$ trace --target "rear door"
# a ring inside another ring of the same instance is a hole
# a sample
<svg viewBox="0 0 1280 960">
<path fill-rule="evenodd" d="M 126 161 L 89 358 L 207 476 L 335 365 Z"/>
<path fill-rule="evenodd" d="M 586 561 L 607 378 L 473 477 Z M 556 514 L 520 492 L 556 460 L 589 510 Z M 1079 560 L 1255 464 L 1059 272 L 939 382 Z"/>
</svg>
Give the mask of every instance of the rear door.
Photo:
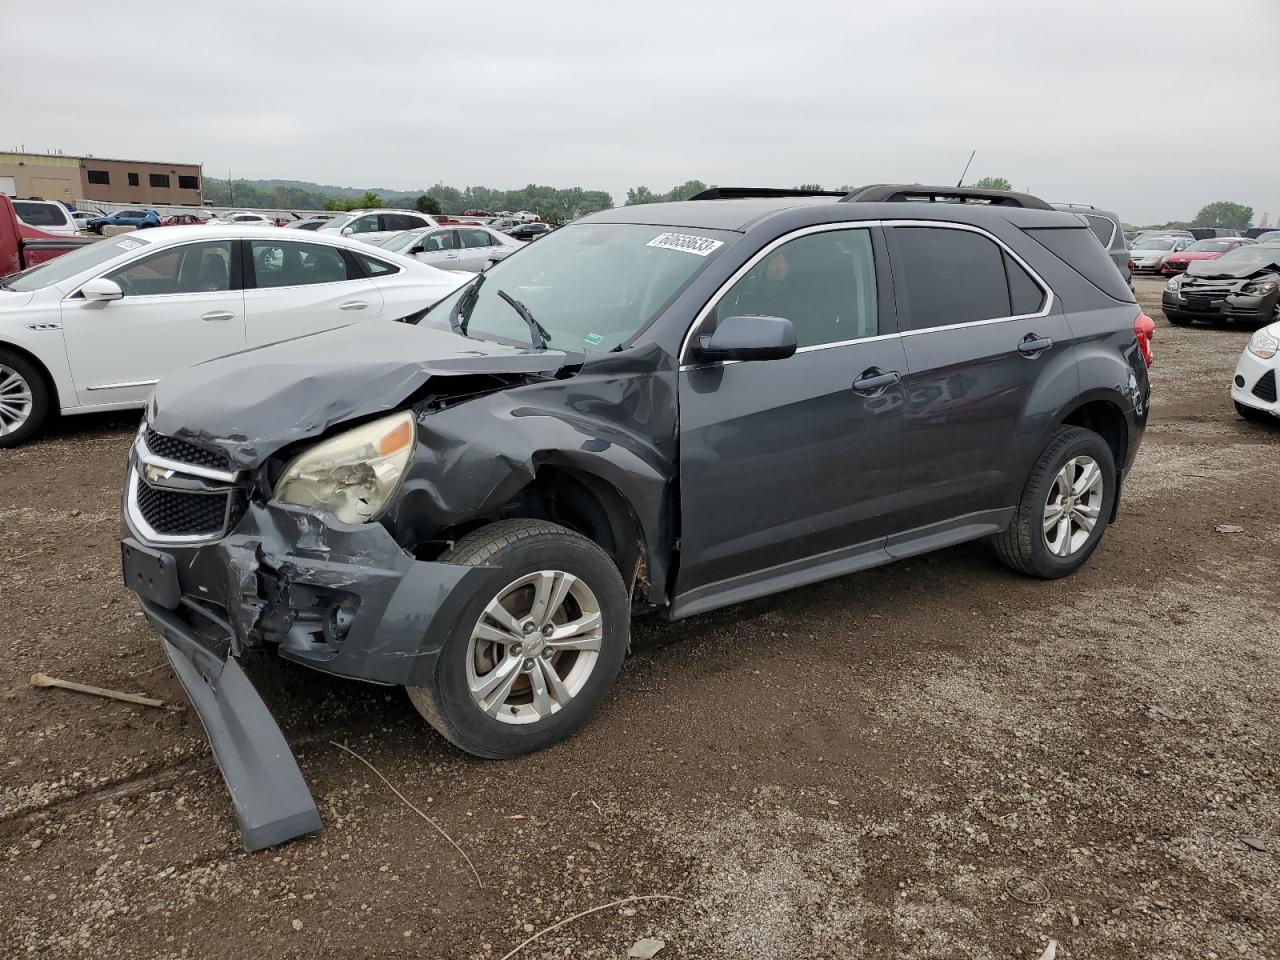
<svg viewBox="0 0 1280 960">
<path fill-rule="evenodd" d="M 793 321 L 798 351 L 786 360 L 682 364 L 680 375 L 680 550 L 677 611 L 696 612 L 743 596 L 831 576 L 832 566 L 883 556 L 884 538 L 897 527 L 905 355 L 895 327 L 884 244 L 875 227 L 839 225 L 808 230 L 770 245 L 739 271 L 699 323 L 695 335 L 709 334 L 719 320 L 737 314 L 774 315 Z"/>
<path fill-rule="evenodd" d="M 1028 444 L 1042 442 L 1044 423 L 1028 423 L 1024 415 L 1030 395 L 1055 380 L 1064 397 L 1078 393 L 1078 379 L 1067 322 L 1045 283 L 993 236 L 976 228 L 941 223 L 930 225 L 895 225 L 887 229 L 907 369 L 902 440 L 902 494 L 907 515 L 903 533 L 889 540 L 889 553 L 900 556 L 928 548 L 925 536 L 944 536 L 968 524 L 980 525 L 1003 522 L 992 513 L 1016 504 L 1026 479 Z"/>
<path fill-rule="evenodd" d="M 62 314 L 66 345 L 79 400 L 82 405 L 144 402 L 156 380 L 199 362 L 242 349 L 245 344 L 245 307 L 234 240 L 192 242 L 160 250 L 121 266 L 103 276 L 119 284 L 124 296 L 116 301 L 86 301 L 77 291 L 62 302 Z"/>
<path fill-rule="evenodd" d="M 303 241 L 283 240 L 268 236 L 239 241 L 246 248 L 245 314 L 248 346 L 258 346 L 341 326 L 382 315 L 383 296 L 354 259 L 337 246 Z"/>
</svg>

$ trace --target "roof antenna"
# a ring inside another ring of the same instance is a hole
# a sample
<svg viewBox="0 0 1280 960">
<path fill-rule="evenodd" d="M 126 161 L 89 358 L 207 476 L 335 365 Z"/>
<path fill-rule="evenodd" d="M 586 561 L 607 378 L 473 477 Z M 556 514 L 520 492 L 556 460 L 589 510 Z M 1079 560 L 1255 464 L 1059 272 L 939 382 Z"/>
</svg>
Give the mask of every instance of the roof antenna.
<svg viewBox="0 0 1280 960">
<path fill-rule="evenodd" d="M 963 186 L 963 180 L 968 171 L 976 153 L 976 148 L 971 152 L 971 156 L 966 164 L 959 180 L 956 185 L 958 189 Z"/>
</svg>

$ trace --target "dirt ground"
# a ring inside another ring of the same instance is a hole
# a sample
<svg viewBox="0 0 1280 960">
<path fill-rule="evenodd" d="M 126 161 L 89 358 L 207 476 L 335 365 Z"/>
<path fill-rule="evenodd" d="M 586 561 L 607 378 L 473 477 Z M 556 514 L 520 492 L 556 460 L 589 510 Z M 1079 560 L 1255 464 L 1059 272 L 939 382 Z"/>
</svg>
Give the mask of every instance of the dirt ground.
<svg viewBox="0 0 1280 960">
<path fill-rule="evenodd" d="M 1158 312 L 1159 281 L 1141 280 L 1138 291 L 1158 324 L 1152 420 L 1119 517 L 1083 573 L 1051 584 L 1013 576 L 976 543 L 674 624 L 644 622 L 612 698 L 584 733 L 552 750 L 513 762 L 477 761 L 451 748 L 419 719 L 402 692 L 332 680 L 272 659 L 249 667 L 295 748 L 327 825 L 322 833 L 260 854 L 240 852 L 231 806 L 199 723 L 118 574 L 118 491 L 136 414 L 65 421 L 43 440 L 0 456 L 0 955 L 97 958 L 400 957 L 501 959 L 531 934 L 578 913 L 629 896 L 665 895 L 588 914 L 533 942 L 516 957 L 622 957 L 643 936 L 666 941 L 660 958 L 1038 958 L 1053 938 L 1059 959 L 1280 957 L 1280 653 L 1276 572 L 1280 554 L 1280 428 L 1247 424 L 1235 415 L 1226 389 L 1248 332 L 1235 328 L 1171 328 Z M 27 684 L 34 671 L 159 697 L 178 709 L 156 711 Z M 365 767 L 330 741 L 349 743 L 459 843 L 479 873 Z"/>
</svg>

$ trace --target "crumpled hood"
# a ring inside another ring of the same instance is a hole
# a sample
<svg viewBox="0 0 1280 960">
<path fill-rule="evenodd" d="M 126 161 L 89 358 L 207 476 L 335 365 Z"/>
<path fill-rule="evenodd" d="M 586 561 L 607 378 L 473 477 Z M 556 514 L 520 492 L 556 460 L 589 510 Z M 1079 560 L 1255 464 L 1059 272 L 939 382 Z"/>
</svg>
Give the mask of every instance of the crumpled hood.
<svg viewBox="0 0 1280 960">
<path fill-rule="evenodd" d="M 433 327 L 374 320 L 213 359 L 161 380 L 148 407 L 150 426 L 160 434 L 185 438 L 224 449 L 239 468 L 255 467 L 284 445 L 318 434 L 347 420 L 396 409 L 431 377 L 495 373 L 554 374 L 568 358 L 562 351 L 521 348 L 466 337 Z"/>
<path fill-rule="evenodd" d="M 1270 264 L 1264 261 L 1203 260 L 1192 262 L 1188 268 L 1188 274 L 1199 277 L 1240 279 L 1249 277 L 1256 273 L 1272 273 L 1280 271 L 1280 252 L 1278 252 L 1275 261 Z"/>
</svg>

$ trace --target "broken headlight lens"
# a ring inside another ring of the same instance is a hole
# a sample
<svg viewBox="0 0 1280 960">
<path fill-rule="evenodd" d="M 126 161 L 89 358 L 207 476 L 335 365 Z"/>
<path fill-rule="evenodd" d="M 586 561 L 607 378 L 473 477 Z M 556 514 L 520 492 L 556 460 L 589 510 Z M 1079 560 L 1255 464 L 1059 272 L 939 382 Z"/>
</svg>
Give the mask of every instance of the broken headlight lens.
<svg viewBox="0 0 1280 960">
<path fill-rule="evenodd" d="M 1274 281 L 1265 281 L 1263 282 L 1257 282 L 1246 285 L 1241 291 L 1242 294 L 1248 296 L 1265 296 L 1271 294 L 1277 289 L 1277 283 Z"/>
<path fill-rule="evenodd" d="M 274 491 L 275 498 L 283 502 L 330 511 L 343 522 L 360 523 L 374 519 L 384 508 L 398 487 L 410 461 L 415 442 L 415 420 L 412 413 L 406 411 L 365 424 L 317 445 L 294 459 L 285 470 Z"/>
<path fill-rule="evenodd" d="M 1256 356 L 1263 359 L 1270 359 L 1280 352 L 1280 327 L 1274 325 L 1257 330 L 1250 339 L 1247 349 Z"/>
</svg>

